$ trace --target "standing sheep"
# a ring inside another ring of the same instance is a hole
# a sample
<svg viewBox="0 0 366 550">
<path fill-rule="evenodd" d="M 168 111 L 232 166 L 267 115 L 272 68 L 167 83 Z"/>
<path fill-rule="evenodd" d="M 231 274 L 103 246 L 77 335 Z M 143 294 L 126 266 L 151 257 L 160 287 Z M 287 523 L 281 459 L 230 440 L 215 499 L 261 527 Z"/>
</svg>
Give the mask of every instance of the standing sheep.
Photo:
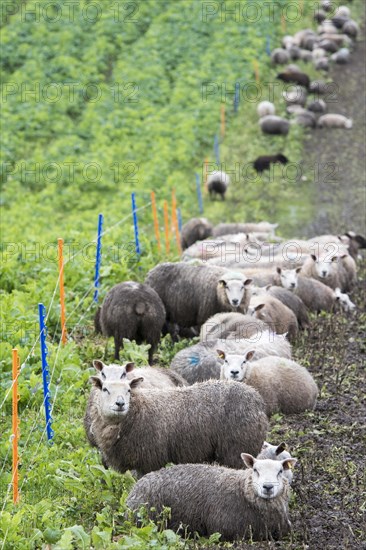
<svg viewBox="0 0 366 550">
<path fill-rule="evenodd" d="M 288 158 L 284 155 L 280 153 L 280 154 L 270 156 L 270 155 L 265 156 L 261 156 L 256 159 L 253 164 L 254 168 L 255 169 L 257 173 L 261 173 L 265 170 L 269 170 L 272 163 L 280 163 L 284 165 L 285 165 L 289 162 Z"/>
<path fill-rule="evenodd" d="M 107 380 L 103 381 L 98 377 L 93 377 L 92 381 L 97 389 L 92 421 L 94 438 L 108 465 L 120 473 L 133 469 L 142 474 L 158 469 L 171 462 L 178 463 L 214 461 L 232 468 L 240 468 L 239 450 L 245 448 L 253 453 L 258 453 L 263 442 L 268 426 L 263 400 L 256 391 L 247 386 L 217 381 L 211 381 L 195 386 L 158 390 L 159 389 L 135 391 L 144 379 L 139 378 L 111 382 Z"/>
<path fill-rule="evenodd" d="M 183 250 L 186 249 L 198 241 L 201 241 L 211 236 L 213 227 L 206 218 L 193 218 L 183 225 L 181 233 L 181 245 Z"/>
<path fill-rule="evenodd" d="M 228 187 L 230 183 L 230 177 L 225 172 L 221 171 L 214 171 L 209 174 L 207 181 L 207 188 L 211 198 L 216 194 L 220 195 L 223 201 L 225 199 L 225 195 Z"/>
<path fill-rule="evenodd" d="M 301 269 L 300 273 L 303 277 L 312 278 L 319 281 L 333 289 L 341 287 L 338 265 L 337 266 L 339 260 L 337 256 L 333 256 L 329 259 L 325 256 L 316 256 L 315 254 L 311 254 L 309 258 L 306 259 Z"/>
<path fill-rule="evenodd" d="M 259 124 L 263 133 L 273 135 L 287 135 L 289 131 L 290 127 L 289 121 L 285 119 L 278 116 L 269 115 L 264 117 L 259 120 Z"/>
<path fill-rule="evenodd" d="M 240 274 L 215 267 L 199 266 L 194 266 L 182 263 L 163 263 L 152 269 L 148 274 L 145 282 L 153 288 L 159 295 L 166 309 L 167 321 L 171 323 L 176 323 L 181 327 L 201 326 L 207 319 L 216 313 L 223 311 L 236 311 L 246 313 L 249 304 L 251 280 Z"/>
<path fill-rule="evenodd" d="M 338 114 L 325 114 L 320 117 L 318 121 L 318 126 L 321 128 L 325 127 L 328 128 L 340 128 L 351 129 L 353 126 L 353 121 L 342 115 Z"/>
<path fill-rule="evenodd" d="M 257 540 L 280 538 L 288 532 L 291 526 L 288 515 L 289 485 L 285 472 L 297 462 L 295 458 L 287 458 L 282 461 L 266 460 L 259 460 L 248 454 L 241 453 L 241 458 L 249 470 L 233 470 L 217 466 L 194 464 L 178 465 L 152 473 L 139 480 L 133 488 L 126 502 L 128 508 L 135 512 L 143 505 L 147 506 L 149 516 L 155 520 L 166 506 L 172 511 L 167 527 L 175 531 L 187 528 L 189 533 L 197 533 L 201 536 L 209 536 L 219 531 L 222 541 L 232 541 L 243 538 Z"/>
<path fill-rule="evenodd" d="M 128 281 L 116 285 L 107 293 L 100 310 L 96 313 L 95 325 L 96 331 L 101 330 L 102 334 L 108 337 L 113 336 L 115 347 L 115 359 L 119 360 L 119 352 L 123 345 L 123 339 L 136 340 L 137 345 L 146 342 L 150 344 L 149 354 L 149 363 L 152 364 L 153 356 L 159 342 L 162 328 L 165 321 L 165 310 L 162 302 L 155 290 L 144 284 Z"/>
<path fill-rule="evenodd" d="M 285 414 L 295 414 L 314 409 L 318 393 L 318 388 L 310 373 L 306 369 L 295 362 L 287 359 L 271 356 L 251 362 L 254 354 L 254 350 L 249 351 L 245 354 L 235 355 L 229 355 L 220 350 L 216 350 L 223 362 L 221 369 L 221 379 L 242 382 L 255 388 L 262 396 L 266 406 L 266 411 L 269 416 L 276 412 L 281 412 Z"/>
</svg>

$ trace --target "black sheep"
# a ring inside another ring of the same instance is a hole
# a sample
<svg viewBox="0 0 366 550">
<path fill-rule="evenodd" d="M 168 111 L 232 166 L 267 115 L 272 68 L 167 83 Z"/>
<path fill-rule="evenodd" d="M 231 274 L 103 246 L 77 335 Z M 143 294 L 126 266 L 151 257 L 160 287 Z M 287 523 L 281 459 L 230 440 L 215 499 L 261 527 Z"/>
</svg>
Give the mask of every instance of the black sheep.
<svg viewBox="0 0 366 550">
<path fill-rule="evenodd" d="M 309 76 L 302 72 L 298 71 L 299 72 L 293 71 L 288 71 L 286 72 L 278 73 L 277 78 L 285 82 L 290 83 L 294 83 L 303 86 L 307 89 L 309 89 L 310 85 L 310 80 Z"/>
<path fill-rule="evenodd" d="M 271 163 L 276 163 L 287 164 L 289 161 L 285 155 L 281 154 L 276 154 L 278 155 L 268 156 L 261 156 L 256 159 L 253 164 L 254 168 L 255 169 L 257 173 L 261 173 L 265 170 L 269 170 L 270 168 Z"/>
</svg>

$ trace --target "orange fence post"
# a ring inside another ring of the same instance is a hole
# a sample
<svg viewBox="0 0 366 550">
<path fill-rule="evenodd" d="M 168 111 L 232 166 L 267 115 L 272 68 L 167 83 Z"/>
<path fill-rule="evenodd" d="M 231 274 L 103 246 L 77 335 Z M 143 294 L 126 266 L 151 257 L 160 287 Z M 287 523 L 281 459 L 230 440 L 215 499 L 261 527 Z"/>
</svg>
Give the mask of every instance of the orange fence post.
<svg viewBox="0 0 366 550">
<path fill-rule="evenodd" d="M 12 470 L 13 492 L 13 503 L 16 504 L 19 498 L 18 489 L 18 467 L 19 463 L 18 454 L 18 441 L 20 433 L 19 429 L 18 406 L 19 395 L 18 392 L 18 379 L 20 368 L 18 353 L 18 349 L 12 349 L 12 377 L 13 381 L 12 394 L 12 436 L 13 434 L 12 449 L 13 453 L 12 460 Z"/>
<path fill-rule="evenodd" d="M 253 60 L 253 64 L 255 76 L 256 81 L 258 84 L 260 80 L 259 73 L 259 69 L 257 60 Z"/>
<path fill-rule="evenodd" d="M 225 135 L 225 104 L 221 104 L 220 121 L 220 129 L 221 137 L 223 138 Z"/>
<path fill-rule="evenodd" d="M 181 246 L 179 228 L 177 214 L 177 203 L 175 194 L 175 190 L 173 188 L 172 193 L 172 225 L 174 229 L 176 240 L 178 251 L 181 256 L 182 251 Z"/>
<path fill-rule="evenodd" d="M 168 254 L 170 251 L 170 240 L 169 223 L 168 208 L 168 204 L 166 200 L 165 199 L 163 209 L 164 207 L 164 216 L 165 236 L 165 243 L 166 253 Z"/>
<path fill-rule="evenodd" d="M 154 227 L 155 235 L 159 252 L 161 252 L 161 247 L 159 229 L 158 218 L 156 205 L 155 194 L 153 190 L 151 193 L 152 212 L 153 214 Z"/>
<path fill-rule="evenodd" d="M 60 297 L 61 315 L 61 339 L 63 344 L 66 344 L 67 340 L 66 323 L 65 296 L 64 287 L 64 271 L 63 248 L 63 242 L 64 242 L 62 238 L 58 238 L 58 254 L 59 276 Z"/>
<path fill-rule="evenodd" d="M 285 34 L 286 30 L 286 20 L 283 14 L 281 17 L 281 22 L 282 30 Z"/>
</svg>

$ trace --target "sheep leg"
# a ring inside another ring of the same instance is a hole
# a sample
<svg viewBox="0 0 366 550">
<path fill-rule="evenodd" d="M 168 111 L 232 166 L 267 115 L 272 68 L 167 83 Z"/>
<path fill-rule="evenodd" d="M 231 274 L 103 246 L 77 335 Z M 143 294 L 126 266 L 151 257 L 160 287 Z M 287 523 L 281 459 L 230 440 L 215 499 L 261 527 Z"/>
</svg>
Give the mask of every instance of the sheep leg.
<svg viewBox="0 0 366 550">
<path fill-rule="evenodd" d="M 121 347 L 123 350 L 123 340 L 118 334 L 114 336 L 115 351 L 114 358 L 114 359 L 118 360 L 120 359 L 120 355 L 119 352 Z"/>
<path fill-rule="evenodd" d="M 148 362 L 151 367 L 153 364 L 153 355 L 155 351 L 155 346 L 151 345 L 150 344 L 150 349 L 148 351 Z"/>
</svg>

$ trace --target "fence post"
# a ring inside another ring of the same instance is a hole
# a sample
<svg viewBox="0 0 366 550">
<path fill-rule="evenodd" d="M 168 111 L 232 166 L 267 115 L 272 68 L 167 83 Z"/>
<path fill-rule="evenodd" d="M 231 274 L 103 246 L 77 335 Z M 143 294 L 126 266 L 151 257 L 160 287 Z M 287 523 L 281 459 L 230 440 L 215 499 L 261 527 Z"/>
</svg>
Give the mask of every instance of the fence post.
<svg viewBox="0 0 366 550">
<path fill-rule="evenodd" d="M 99 214 L 98 221 L 97 245 L 96 250 L 95 274 L 94 281 L 94 288 L 95 288 L 93 300 L 97 303 L 98 301 L 99 290 L 100 280 L 99 281 L 100 276 L 101 254 L 101 240 L 102 236 L 103 218 L 103 214 Z"/>
<path fill-rule="evenodd" d="M 63 247 L 64 242 L 62 238 L 58 238 L 58 255 L 59 277 L 60 298 L 61 318 L 61 339 L 63 344 L 66 344 L 67 340 L 66 321 L 65 297 L 64 286 L 64 270 Z"/>
<path fill-rule="evenodd" d="M 45 322 L 45 306 L 41 303 L 38 304 L 39 312 L 40 340 L 40 343 L 42 366 L 43 390 L 44 394 L 44 402 L 46 422 L 46 427 L 47 437 L 49 441 L 53 438 L 54 433 L 51 426 L 52 424 L 52 418 L 51 413 L 50 406 L 49 375 L 47 357 L 48 353 L 46 341 L 47 329 Z"/>
<path fill-rule="evenodd" d="M 19 498 L 18 489 L 18 468 L 19 464 L 18 453 L 18 442 L 20 434 L 19 426 L 18 409 L 19 394 L 18 393 L 18 378 L 20 370 L 20 365 L 19 360 L 18 351 L 15 347 L 12 351 L 12 381 L 13 385 L 12 390 L 12 438 L 13 436 L 12 445 L 12 472 L 13 494 L 13 503 L 16 504 Z"/>
</svg>

